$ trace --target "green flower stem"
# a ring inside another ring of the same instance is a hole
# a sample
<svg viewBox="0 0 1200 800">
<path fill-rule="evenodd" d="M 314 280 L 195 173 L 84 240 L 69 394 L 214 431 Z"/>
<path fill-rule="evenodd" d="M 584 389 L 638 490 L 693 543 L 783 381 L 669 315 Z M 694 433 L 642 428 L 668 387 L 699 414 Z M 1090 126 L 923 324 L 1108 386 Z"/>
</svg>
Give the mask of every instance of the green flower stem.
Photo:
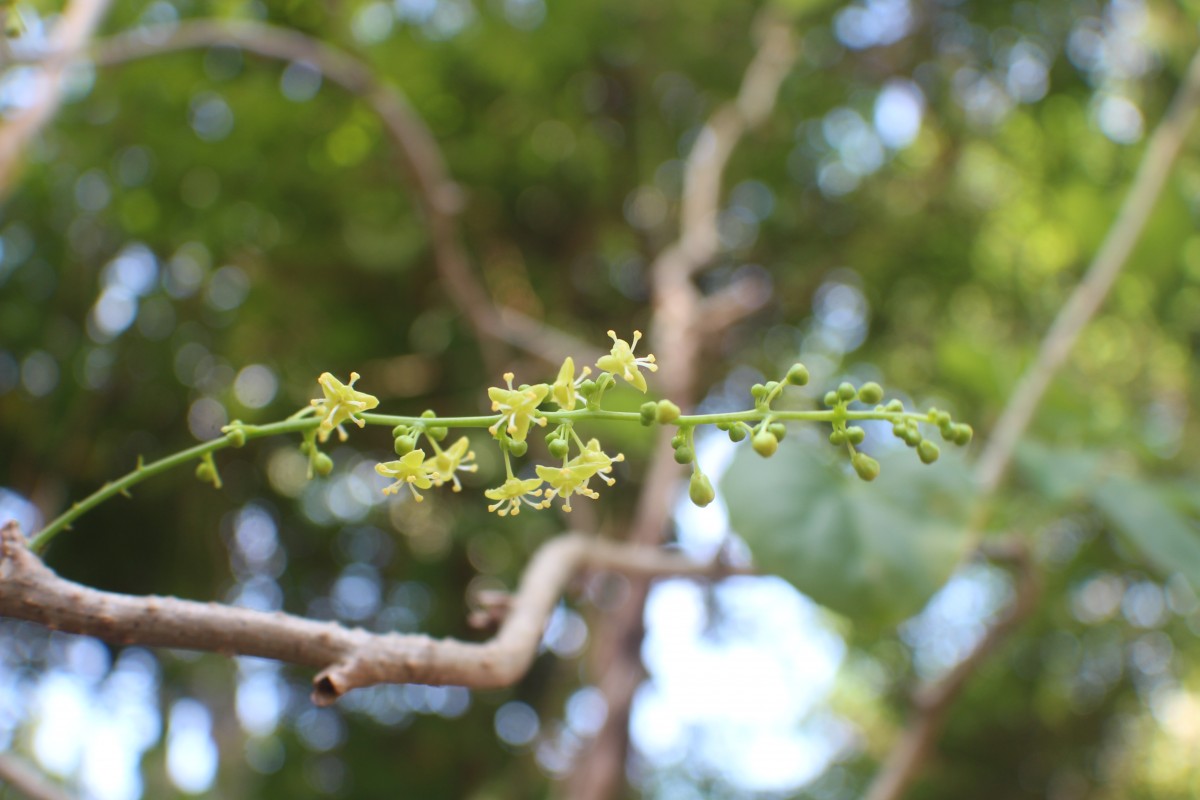
<svg viewBox="0 0 1200 800">
<path fill-rule="evenodd" d="M 55 536 L 68 528 L 75 520 L 101 503 L 119 494 L 126 494 L 131 487 L 153 476 L 180 465 L 202 458 L 206 455 L 234 445 L 232 434 L 227 434 L 147 464 L 141 464 L 134 470 L 114 481 L 109 482 L 83 500 L 76 503 L 36 534 L 30 541 L 30 547 L 35 552 L 42 552 Z M 312 418 L 298 418 L 262 425 L 241 425 L 240 429 L 247 440 L 281 434 L 297 432 L 315 428 L 320 420 Z"/>
<path fill-rule="evenodd" d="M 42 552 L 54 537 L 71 526 L 74 521 L 101 503 L 119 494 L 126 494 L 131 487 L 155 475 L 235 445 L 233 432 L 147 464 L 142 464 L 119 479 L 109 482 L 83 500 L 76 503 L 32 537 L 29 544 L 34 552 Z M 894 423 L 903 419 L 929 423 L 929 414 L 904 411 L 849 410 L 837 408 L 810 411 L 757 409 L 724 413 L 682 415 L 673 423 L 682 428 L 721 423 L 760 423 L 766 420 L 822 422 L 853 420 L 882 420 Z M 368 424 L 391 427 L 399 425 L 426 426 L 436 420 L 437 426 L 448 428 L 488 428 L 500 421 L 501 415 L 429 418 L 425 417 L 363 413 L 358 416 Z M 282 421 L 260 425 L 241 424 L 238 429 L 248 440 L 283 434 L 313 432 L 320 422 L 306 408 Z M 621 421 L 641 424 L 640 412 L 623 412 L 598 409 L 578 409 L 570 411 L 545 411 L 537 414 L 554 424 L 582 421 Z"/>
</svg>

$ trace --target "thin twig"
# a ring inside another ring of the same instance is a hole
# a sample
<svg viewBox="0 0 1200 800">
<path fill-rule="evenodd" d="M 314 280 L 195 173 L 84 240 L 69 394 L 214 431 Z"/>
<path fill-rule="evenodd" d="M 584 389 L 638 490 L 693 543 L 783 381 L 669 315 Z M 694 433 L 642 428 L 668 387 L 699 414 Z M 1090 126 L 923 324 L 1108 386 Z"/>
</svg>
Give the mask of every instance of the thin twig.
<svg viewBox="0 0 1200 800">
<path fill-rule="evenodd" d="M 649 336 L 660 365 L 656 382 L 664 394 L 686 408 L 693 404 L 703 340 L 740 318 L 738 312 L 751 313 L 757 306 L 749 302 L 724 308 L 721 317 L 705 317 L 711 310 L 692 279 L 718 254 L 717 220 L 723 175 L 732 152 L 747 131 L 763 122 L 774 107 L 780 86 L 795 62 L 797 47 L 792 26 L 769 10 L 762 12 L 754 23 L 759 45 L 744 75 L 738 98 L 718 108 L 701 131 L 685 163 L 679 238 L 659 254 L 651 267 L 654 309 Z M 628 724 L 634 693 L 645 676 L 639 653 L 643 632 L 643 609 L 650 586 L 635 580 L 624 603 L 600 633 L 590 656 L 609 710 L 606 720 L 571 774 L 564 792 L 573 800 L 606 800 L 617 795 L 624 780 L 629 731 Z M 664 431 L 656 444 L 645 475 L 628 541 L 647 546 L 657 544 L 666 536 L 680 472 L 669 443 L 670 433 Z"/>
<path fill-rule="evenodd" d="M 57 55 L 46 59 L 32 79 L 31 95 L 36 101 L 0 126 L 0 201 L 4 201 L 14 188 L 22 157 L 28 146 L 54 116 L 62 102 L 66 76 L 71 60 L 69 54 L 78 52 L 84 48 L 106 13 L 110 0 L 73 0 L 65 8 L 49 37 L 50 46 Z"/>
<path fill-rule="evenodd" d="M 1083 329 L 1099 309 L 1141 235 L 1200 107 L 1200 52 L 1194 57 L 1166 114 L 1151 137 L 1133 183 L 1116 219 L 1085 275 L 1061 309 L 1043 340 L 1036 358 L 1024 374 L 999 418 L 977 463 L 977 476 L 984 495 L 993 493 L 1004 478 L 1015 451 L 1052 379 L 1066 360 Z"/>
<path fill-rule="evenodd" d="M 0 787 L 8 786 L 29 800 L 73 800 L 63 789 L 52 783 L 25 761 L 7 753 L 0 753 Z"/>
<path fill-rule="evenodd" d="M 523 676 L 534 659 L 545 625 L 569 581 L 581 570 L 609 570 L 646 578 L 666 575 L 716 578 L 736 571 L 717 564 L 701 564 L 662 549 L 616 543 L 576 533 L 560 536 L 539 547 L 524 573 L 498 633 L 488 642 L 474 643 L 417 635 L 381 634 L 295 616 L 157 596 L 132 596 L 100 591 L 60 578 L 31 552 L 15 521 L 0 528 L 0 616 L 31 621 L 56 630 L 90 635 L 116 643 L 178 648 L 269 658 L 320 670 L 314 680 L 313 701 L 326 706 L 349 690 L 384 683 L 414 683 L 492 688 L 510 685 Z"/>
<path fill-rule="evenodd" d="M 497 307 L 477 277 L 462 242 L 459 217 L 465 205 L 464 192 L 450 177 L 442 151 L 429 129 L 398 88 L 382 80 L 369 64 L 346 52 L 297 31 L 261 23 L 245 21 L 192 20 L 176 24 L 147 26 L 97 42 L 93 52 L 97 65 L 107 66 L 184 50 L 222 45 L 233 45 L 263 58 L 310 63 L 332 82 L 361 99 L 377 115 L 400 154 L 404 171 L 428 226 L 431 246 L 440 282 L 465 321 L 475 333 L 490 369 L 496 370 L 502 362 L 501 348 L 508 343 L 554 364 L 561 360 L 563 351 L 577 344 L 575 338 L 545 323 Z"/>
<path fill-rule="evenodd" d="M 1035 611 L 1040 593 L 1040 582 L 1030 554 L 1023 540 L 1014 539 L 1007 542 L 990 544 L 982 553 L 990 559 L 1009 564 L 1015 575 L 1014 596 L 1007 609 L 989 628 L 984 636 L 968 655 L 937 682 L 914 693 L 914 717 L 898 741 L 890 750 L 887 759 L 868 790 L 864 800 L 898 800 L 928 758 L 944 724 L 948 711 L 978 668 L 994 654 L 1005 639 Z"/>
</svg>

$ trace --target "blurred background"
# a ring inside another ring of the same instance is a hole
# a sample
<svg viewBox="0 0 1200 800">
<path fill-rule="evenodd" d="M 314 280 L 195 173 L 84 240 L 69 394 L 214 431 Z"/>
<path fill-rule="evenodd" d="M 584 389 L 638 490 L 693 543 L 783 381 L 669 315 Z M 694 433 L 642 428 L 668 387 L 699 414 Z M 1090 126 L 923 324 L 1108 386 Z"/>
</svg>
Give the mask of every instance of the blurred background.
<svg viewBox="0 0 1200 800">
<path fill-rule="evenodd" d="M 429 232 L 396 151 L 371 107 L 304 60 L 269 60 L 229 45 L 70 68 L 64 107 L 29 149 L 23 174 L 0 213 L 0 514 L 31 532 L 110 478 L 213 435 L 230 420 L 270 422 L 307 404 L 319 373 L 356 371 L 387 413 L 479 414 L 499 374 L 436 274 Z M 718 215 L 719 257 L 697 280 L 710 293 L 748 276 L 770 287 L 769 302 L 719 339 L 695 378 L 701 409 L 746 408 L 751 385 L 804 360 L 814 379 L 792 402 L 803 408 L 841 380 L 879 380 L 893 397 L 950 410 L 984 437 L 1105 232 L 1199 40 L 1200 3 L 1153 0 L 787 2 L 771 8 L 794 26 L 800 54 L 767 120 L 732 153 Z M 1046 588 L 1032 618 L 985 664 L 958 703 L 912 797 L 1193 797 L 1200 793 L 1200 495 L 1195 394 L 1200 384 L 1200 155 L 1191 136 L 1125 273 L 1044 400 L 988 526 L 1027 540 Z M 1014 593 L 1008 571 L 969 557 L 962 461 L 922 468 L 888 430 L 869 429 L 866 448 L 885 464 L 879 484 L 857 484 L 815 427 L 793 430 L 769 463 L 715 435 L 698 441 L 699 460 L 724 490 L 706 510 L 680 504 L 672 520 L 676 543 L 695 557 L 753 553 L 771 576 L 657 584 L 645 607 L 644 680 L 630 712 L 624 796 L 654 798 L 857 798 L 904 726 L 910 688 L 945 673 L 971 649 Z M 625 335 L 651 318 L 649 264 L 676 237 L 684 161 L 712 111 L 735 94 L 755 50 L 756 4 L 715 0 L 393 0 L 268 1 L 130 0 L 113 4 L 99 32 L 151 43 L 197 17 L 292 28 L 354 55 L 402 92 L 431 131 L 461 192 L 460 242 L 492 300 L 601 349 L 609 327 Z M 584 758 L 608 711 L 591 651 L 620 580 L 579 585 L 554 614 L 532 672 L 511 690 L 396 685 L 352 692 L 331 709 L 309 703 L 310 672 L 255 659 L 115 646 L 0 619 L 0 750 L 13 750 L 84 798 L 257 797 L 533 798 L 551 796 Z M 372 465 L 392 452 L 387 432 L 371 428 L 332 450 L 334 474 L 310 483 L 296 440 L 264 440 L 217 457 L 225 487 L 217 492 L 180 468 L 98 508 L 57 540 L 46 561 L 63 576 L 106 590 L 177 595 L 391 630 L 480 639 L 465 621 L 479 590 L 513 587 L 532 551 L 568 525 L 622 536 L 651 447 L 642 429 L 602 431 L 627 457 L 601 502 L 511 519 L 488 516 L 481 490 L 496 483 L 499 459 L 477 439 L 482 468 L 459 495 L 436 491 L 422 505 L 383 497 Z M 15 4 L 24 31 L 9 40 L 0 79 L 0 113 L 11 118 L 38 101 L 27 53 L 43 46 L 62 4 L 40 0 Z M 552 379 L 555 368 L 514 348 L 500 355 L 522 380 Z"/>
</svg>

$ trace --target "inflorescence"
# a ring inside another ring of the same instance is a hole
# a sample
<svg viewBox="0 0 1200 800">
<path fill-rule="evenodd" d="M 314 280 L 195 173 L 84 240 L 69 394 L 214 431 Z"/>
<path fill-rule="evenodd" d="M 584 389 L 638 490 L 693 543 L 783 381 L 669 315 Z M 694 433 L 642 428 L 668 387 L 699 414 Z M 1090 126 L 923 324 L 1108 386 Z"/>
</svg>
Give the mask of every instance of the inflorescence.
<svg viewBox="0 0 1200 800">
<path fill-rule="evenodd" d="M 938 459 L 939 447 L 921 434 L 921 423 L 937 426 L 945 440 L 964 446 L 972 436 L 971 427 L 953 421 L 948 413 L 931 408 L 925 415 L 906 411 L 899 399 L 883 403 L 883 390 L 875 381 L 856 387 L 847 381 L 825 395 L 823 411 L 774 410 L 773 404 L 787 386 L 804 386 L 810 379 L 804 364 L 794 364 L 782 379 L 752 386 L 753 410 L 687 416 L 670 400 L 649 401 L 636 412 L 607 411 L 600 406 L 605 393 L 621 379 L 644 394 L 648 389 L 644 373 L 658 370 L 654 355 L 634 356 L 640 332 L 627 341 L 608 331 L 613 342 L 610 352 L 596 361 L 597 377 L 587 365 L 577 375 L 574 360 L 566 358 L 553 383 L 516 384 L 513 373 L 505 373 L 503 386 L 488 388 L 493 417 L 442 418 L 427 410 L 419 419 L 363 414 L 379 404 L 375 397 L 353 389 L 357 373 L 344 385 L 327 372 L 318 379 L 324 395 L 299 414 L 315 414 L 320 424 L 304 433 L 303 451 L 309 456 L 310 474 L 328 474 L 333 462 L 317 448 L 334 430 L 345 440 L 344 422 L 394 424 L 393 432 L 396 460 L 376 464 L 376 471 L 393 482 L 383 489 L 385 495 L 408 490 L 417 502 L 424 500 L 421 491 L 450 483 L 455 492 L 462 490 L 458 472 L 476 472 L 475 456 L 465 435 L 446 448 L 441 445 L 452 428 L 485 428 L 499 447 L 505 468 L 504 482 L 483 492 L 499 516 L 518 515 L 523 508 L 546 509 L 557 499 L 568 513 L 574 497 L 599 498 L 593 479 L 613 485 L 613 464 L 624 460 L 623 454 L 609 455 L 596 437 L 585 440 L 576 432 L 576 422 L 596 419 L 639 421 L 644 425 L 673 425 L 678 429 L 671 441 L 676 462 L 692 466 L 688 497 L 702 507 L 715 499 L 713 485 L 696 462 L 694 436 L 697 425 L 713 424 L 736 442 L 749 438 L 752 448 L 763 457 L 773 456 L 787 432 L 786 422 L 801 420 L 830 423 L 830 443 L 845 447 L 857 476 L 869 482 L 879 475 L 880 463 L 858 448 L 865 440 L 865 428 L 853 423 L 866 419 L 889 420 L 894 434 L 914 449 L 926 465 Z M 552 463 L 535 465 L 535 477 L 518 477 L 512 461 L 527 454 L 529 433 L 536 428 L 549 428 L 544 440 Z"/>
</svg>

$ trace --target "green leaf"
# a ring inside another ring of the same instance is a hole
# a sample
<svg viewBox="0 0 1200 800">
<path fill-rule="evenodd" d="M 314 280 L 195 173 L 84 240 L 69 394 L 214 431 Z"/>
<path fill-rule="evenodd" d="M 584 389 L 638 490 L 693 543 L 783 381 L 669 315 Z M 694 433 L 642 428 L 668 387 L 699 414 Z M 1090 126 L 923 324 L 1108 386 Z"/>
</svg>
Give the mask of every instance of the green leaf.
<svg viewBox="0 0 1200 800">
<path fill-rule="evenodd" d="M 1200 534 L 1194 521 L 1176 509 L 1168 492 L 1143 480 L 1125 476 L 1112 476 L 1096 485 L 1091 500 L 1112 525 L 1114 530 L 1144 558 L 1147 564 L 1165 575 L 1179 573 L 1187 579 L 1193 588 L 1200 590 Z"/>
<path fill-rule="evenodd" d="M 1016 465 L 1020 474 L 1030 486 L 1048 499 L 1055 502 L 1067 502 L 1085 498 L 1100 479 L 1103 462 L 1102 455 L 1097 451 L 1067 448 L 1027 440 L 1020 444 L 1016 453 Z"/>
<path fill-rule="evenodd" d="M 962 556 L 966 543 L 965 524 L 972 493 L 966 466 L 950 456 L 934 466 L 924 466 L 908 451 L 882 455 L 880 477 L 869 485 L 856 478 L 843 461 L 834 462 L 804 446 L 785 446 L 768 462 L 757 457 L 747 448 L 740 449 L 722 484 L 734 530 L 745 539 L 760 566 L 783 577 L 814 600 L 860 623 L 891 624 L 913 614 L 943 585 Z"/>
</svg>

